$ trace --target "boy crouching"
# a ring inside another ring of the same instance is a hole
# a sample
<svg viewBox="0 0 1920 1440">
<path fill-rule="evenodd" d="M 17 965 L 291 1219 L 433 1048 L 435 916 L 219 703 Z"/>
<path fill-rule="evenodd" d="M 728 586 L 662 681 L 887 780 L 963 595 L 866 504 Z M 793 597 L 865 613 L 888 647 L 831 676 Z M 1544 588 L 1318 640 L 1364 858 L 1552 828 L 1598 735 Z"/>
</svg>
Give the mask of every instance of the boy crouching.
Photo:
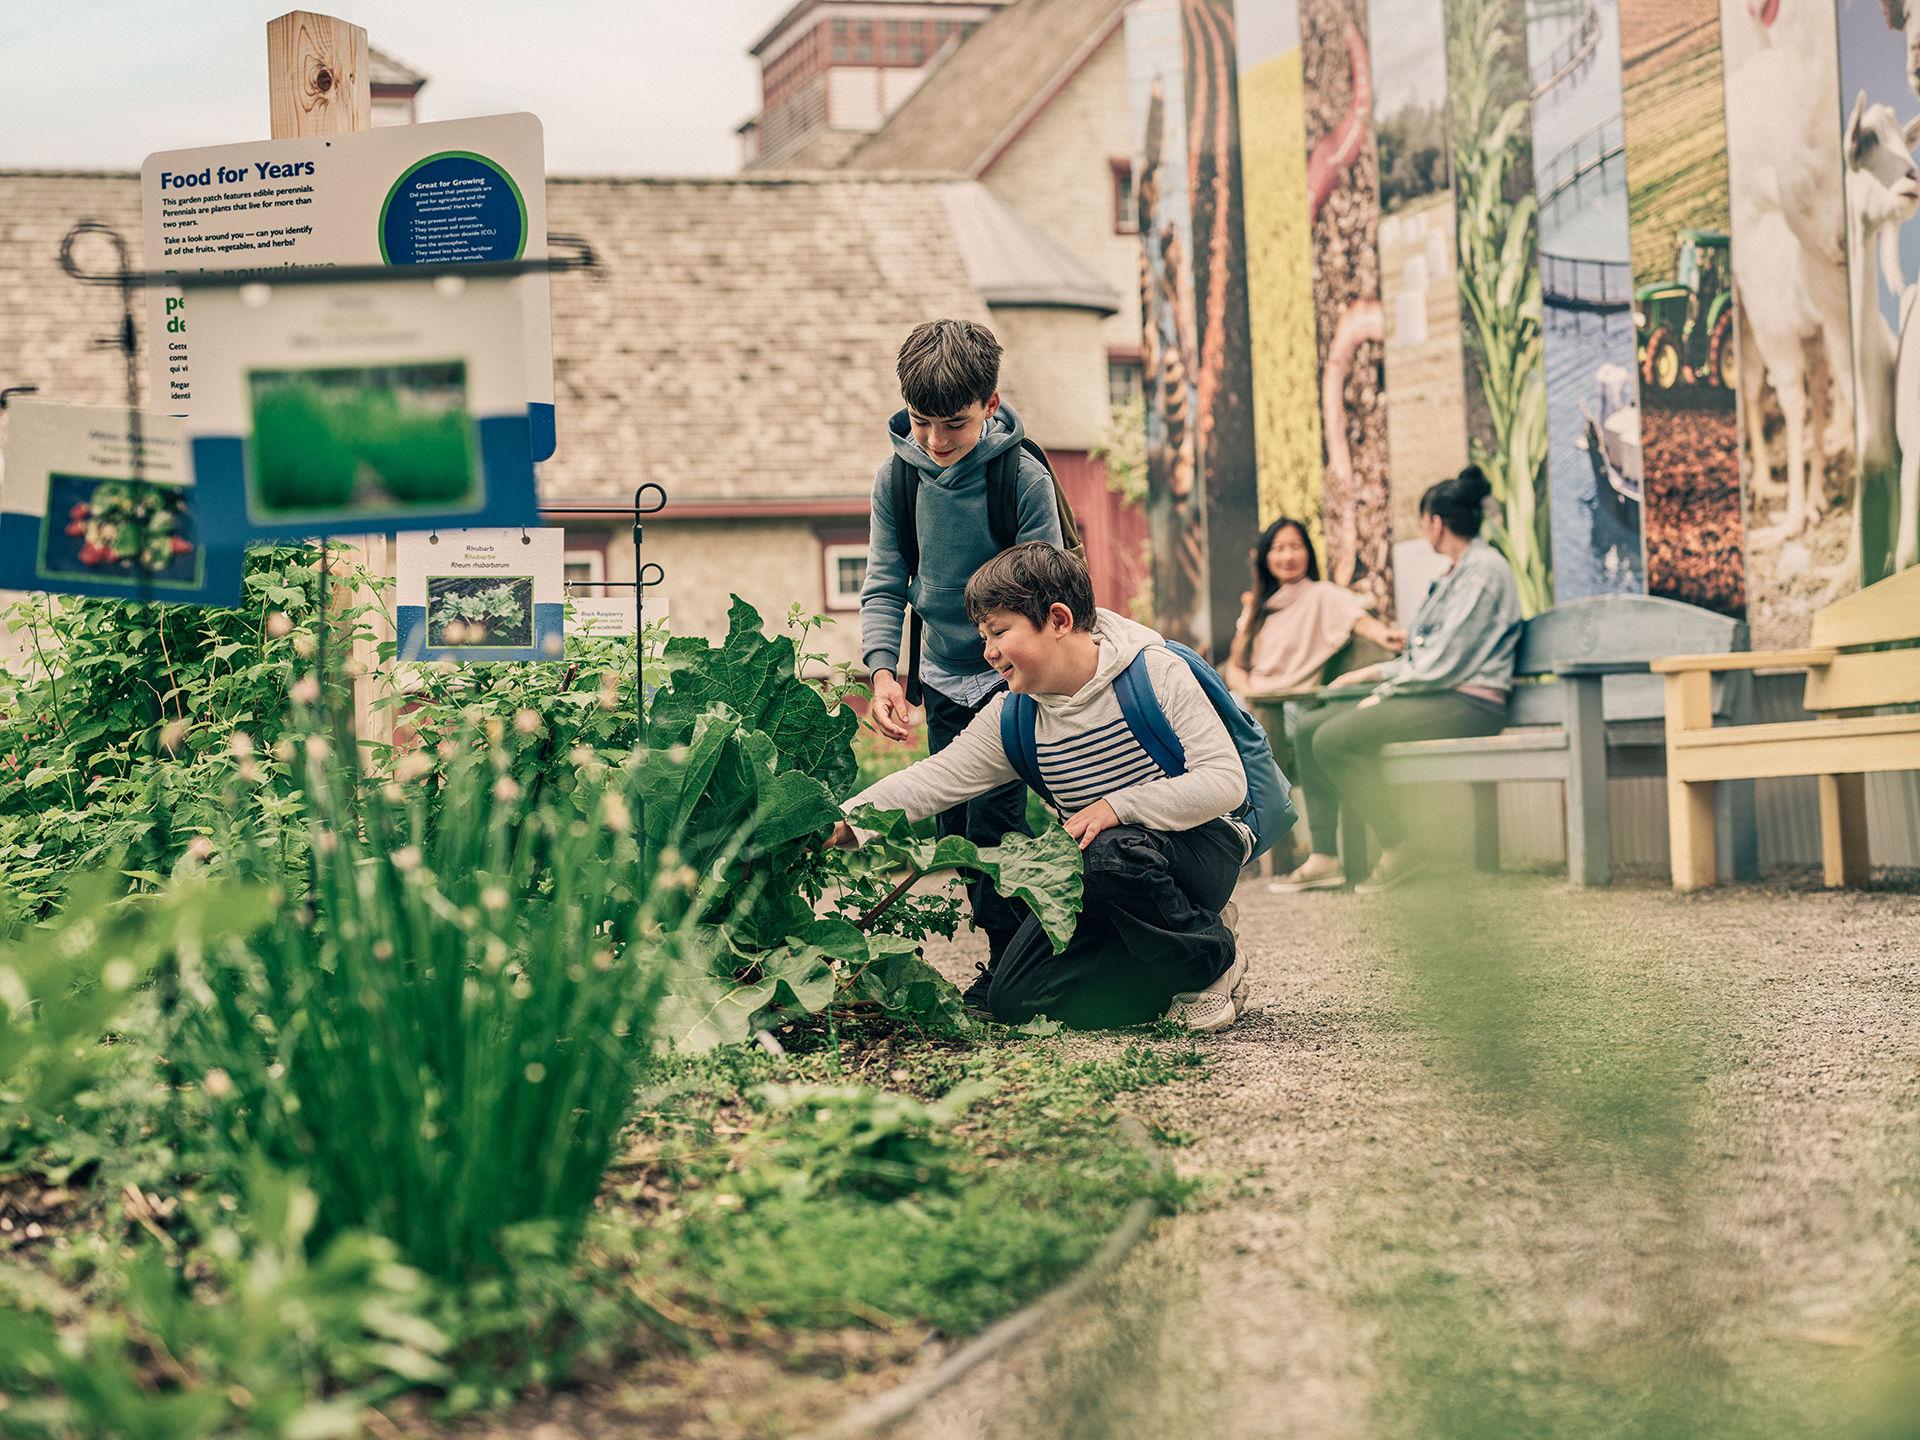
<svg viewBox="0 0 1920 1440">
<path fill-rule="evenodd" d="M 878 782 L 842 806 L 901 810 L 917 821 L 1019 778 L 1003 744 L 1002 712 L 1010 691 L 1035 700 L 1034 754 L 1052 806 L 1084 853 L 1083 909 L 1068 947 L 1056 955 L 1037 919 L 1027 917 L 992 973 L 987 1008 L 1002 1023 L 1018 1024 L 1043 1014 L 1079 1029 L 1135 1024 L 1166 1014 L 1204 1031 L 1224 1030 L 1245 1007 L 1245 965 L 1223 913 L 1253 843 L 1250 831 L 1229 816 L 1247 796 L 1247 779 L 1234 743 L 1193 673 L 1154 631 L 1096 606 L 1086 565 L 1046 542 L 1027 542 L 1000 553 L 975 572 L 965 589 L 966 606 L 984 641 L 985 657 L 1006 683 L 946 750 Z M 1186 773 L 1169 775 L 1136 739 L 1114 691 L 1114 681 L 1142 651 L 1156 699 L 1184 750 Z M 841 821 L 833 842 L 851 848 L 868 837 Z"/>
</svg>

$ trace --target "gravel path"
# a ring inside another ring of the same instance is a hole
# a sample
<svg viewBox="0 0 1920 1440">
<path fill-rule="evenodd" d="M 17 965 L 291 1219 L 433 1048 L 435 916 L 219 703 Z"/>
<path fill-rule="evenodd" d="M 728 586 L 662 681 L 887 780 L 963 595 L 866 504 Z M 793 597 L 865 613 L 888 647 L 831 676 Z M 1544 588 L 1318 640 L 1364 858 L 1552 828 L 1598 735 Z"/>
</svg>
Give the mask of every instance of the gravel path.
<svg viewBox="0 0 1920 1440">
<path fill-rule="evenodd" d="M 1920 895 L 1729 886 L 1685 898 L 1644 883 L 1581 893 L 1554 878 L 1455 878 L 1413 895 L 1272 897 L 1261 880 L 1241 885 L 1242 941 L 1253 958 L 1253 1006 L 1232 1031 L 1198 1042 L 1215 1060 L 1206 1079 L 1129 1097 L 1137 1113 L 1175 1138 L 1181 1169 L 1215 1178 L 1191 1209 L 1161 1227 L 1080 1319 L 1031 1348 L 987 1366 L 926 1408 L 899 1432 L 928 1440 L 1051 1440 L 1055 1437 L 1803 1436 L 1850 1433 L 1849 1416 L 1881 1406 L 1920 1415 L 1920 1391 L 1893 1399 L 1888 1377 L 1920 1331 L 1920 1133 Z M 967 937 L 931 957 L 963 981 L 983 945 Z M 1128 1043 L 1110 1034 L 1074 1040 L 1094 1053 Z"/>
</svg>

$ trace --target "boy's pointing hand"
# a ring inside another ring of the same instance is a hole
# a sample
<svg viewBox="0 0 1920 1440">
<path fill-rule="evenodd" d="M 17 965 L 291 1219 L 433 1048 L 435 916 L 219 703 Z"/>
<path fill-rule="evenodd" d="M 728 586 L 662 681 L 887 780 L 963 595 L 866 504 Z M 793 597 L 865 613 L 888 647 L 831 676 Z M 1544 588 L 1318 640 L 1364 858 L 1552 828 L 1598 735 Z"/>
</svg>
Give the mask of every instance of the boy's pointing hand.
<svg viewBox="0 0 1920 1440">
<path fill-rule="evenodd" d="M 1064 829 L 1078 841 L 1080 849 L 1084 851 L 1101 831 L 1121 823 L 1108 801 L 1101 799 L 1077 812 L 1064 822 Z"/>
</svg>

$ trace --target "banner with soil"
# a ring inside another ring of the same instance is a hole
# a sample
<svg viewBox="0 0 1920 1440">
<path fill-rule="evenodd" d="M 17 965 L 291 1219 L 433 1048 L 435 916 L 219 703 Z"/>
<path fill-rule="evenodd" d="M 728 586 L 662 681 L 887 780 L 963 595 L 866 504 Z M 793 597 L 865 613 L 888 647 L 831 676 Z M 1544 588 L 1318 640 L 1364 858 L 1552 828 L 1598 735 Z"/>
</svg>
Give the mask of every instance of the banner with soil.
<svg viewBox="0 0 1920 1440">
<path fill-rule="evenodd" d="M 1377 166 L 1372 134 L 1372 83 L 1366 11 L 1362 0 L 1302 0 L 1300 11 L 1308 194 L 1323 453 L 1323 496 L 1327 578 L 1354 591 L 1377 617 L 1391 621 L 1395 615 L 1391 565 L 1392 526 L 1383 366 L 1385 336 L 1379 281 Z"/>
<path fill-rule="evenodd" d="M 1193 257 L 1194 241 L 1180 0 L 1144 0 L 1128 9 L 1125 20 L 1130 112 L 1134 134 L 1137 219 L 1143 253 L 1141 274 L 1142 340 L 1148 481 L 1147 513 L 1154 558 L 1154 606 L 1157 627 L 1168 637 L 1206 650 L 1211 636 L 1204 490 L 1198 484 L 1202 464 Z"/>
<path fill-rule="evenodd" d="M 1318 377 L 1307 200 L 1307 180 L 1298 0 L 1239 0 L 1236 4 L 1242 175 L 1244 193 L 1254 415 L 1258 457 L 1259 525 L 1287 516 L 1306 522 L 1316 548 L 1325 553 L 1321 513 L 1321 442 L 1319 407 L 1301 398 L 1316 395 Z"/>
<path fill-rule="evenodd" d="M 1194 617 L 1195 647 L 1217 663 L 1225 660 L 1245 583 L 1236 560 L 1259 532 L 1256 448 L 1248 306 L 1248 277 L 1241 177 L 1234 0 L 1180 0 L 1188 145 L 1195 339 L 1198 359 L 1193 392 L 1200 431 L 1199 472 L 1205 495 L 1205 534 L 1218 543 L 1218 563 L 1207 564 L 1207 624 Z"/>
<path fill-rule="evenodd" d="M 1458 215 L 1458 286 L 1463 314 L 1468 452 L 1488 477 L 1497 509 L 1485 534 L 1513 566 L 1525 615 L 1551 608 L 1554 597 L 1547 467 L 1547 410 L 1541 326 L 1541 280 L 1536 265 L 1539 208 L 1533 192 L 1533 162 L 1524 0 L 1446 0 L 1446 47 L 1450 97 L 1450 138 Z"/>
<path fill-rule="evenodd" d="M 1746 601 L 1736 389 L 1738 369 L 1731 276 L 1730 214 L 1718 0 L 1620 0 L 1624 128 L 1640 384 L 1647 592 L 1744 618 Z"/>
<path fill-rule="evenodd" d="M 1559 602 L 1597 595 L 1644 592 L 1643 473 L 1635 345 L 1618 0 L 1526 0 L 1529 76 L 1539 222 L 1554 599 Z"/>
<path fill-rule="evenodd" d="M 1894 0 L 1875 6 L 1856 0 L 1838 7 L 1838 70 L 1840 145 L 1843 164 L 1852 345 L 1856 393 L 1856 494 L 1845 551 L 1834 570 L 1825 599 L 1877 581 L 1920 562 L 1920 319 L 1915 319 L 1917 289 L 1906 278 L 1920 274 L 1920 225 L 1912 224 L 1919 198 L 1912 150 L 1920 135 L 1920 53 L 1920 11 Z M 1785 525 L 1794 523 L 1790 503 Z M 1816 538 L 1828 526 L 1815 524 Z"/>
<path fill-rule="evenodd" d="M 1369 0 L 1375 152 L 1379 179 L 1379 268 L 1384 329 L 1387 425 L 1393 542 L 1422 542 L 1418 502 L 1427 487 L 1458 472 L 1468 461 L 1459 293 L 1455 282 L 1455 220 L 1448 138 L 1445 10 L 1443 0 Z"/>
</svg>

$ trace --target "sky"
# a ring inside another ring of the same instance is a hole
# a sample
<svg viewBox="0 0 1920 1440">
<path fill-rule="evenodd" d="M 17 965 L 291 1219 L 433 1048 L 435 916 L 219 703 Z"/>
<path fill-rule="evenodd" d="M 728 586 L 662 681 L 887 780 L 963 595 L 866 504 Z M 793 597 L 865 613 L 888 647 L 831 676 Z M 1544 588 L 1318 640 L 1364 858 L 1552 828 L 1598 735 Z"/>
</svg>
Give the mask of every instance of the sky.
<svg viewBox="0 0 1920 1440">
<path fill-rule="evenodd" d="M 737 126 L 758 108 L 758 69 L 746 51 L 793 0 L 414 0 L 343 0 L 337 7 L 310 6 L 367 27 L 371 44 L 430 78 L 419 99 L 418 119 L 432 121 L 526 110 L 543 120 L 549 172 L 564 174 L 730 174 L 739 168 Z M 295 7 L 286 0 L 198 0 L 191 4 L 156 4 L 149 0 L 90 0 L 54 5 L 0 0 L 7 38 L 0 48 L 0 168 L 136 169 L 148 152 L 264 139 L 269 131 L 265 50 L 265 23 Z"/>
</svg>

